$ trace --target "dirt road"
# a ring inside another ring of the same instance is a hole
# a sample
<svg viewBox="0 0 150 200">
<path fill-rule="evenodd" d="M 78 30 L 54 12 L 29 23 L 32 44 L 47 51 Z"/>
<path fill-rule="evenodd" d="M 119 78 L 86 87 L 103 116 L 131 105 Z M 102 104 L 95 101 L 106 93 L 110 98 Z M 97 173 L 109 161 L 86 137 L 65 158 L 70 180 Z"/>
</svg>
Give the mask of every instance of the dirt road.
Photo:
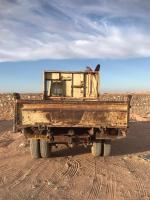
<svg viewBox="0 0 150 200">
<path fill-rule="evenodd" d="M 53 200 L 103 200 L 150 200 L 150 161 L 144 160 L 144 155 L 150 155 L 150 122 L 134 122 L 130 123 L 130 128 L 128 138 L 118 141 L 113 142 L 112 156 L 105 158 L 93 158 L 89 148 L 66 149 L 64 146 L 54 151 L 52 158 L 48 159 L 41 159 L 35 160 L 31 158 L 28 145 L 26 145 L 24 137 L 19 133 L 15 134 L 11 132 L 12 122 L 10 121 L 1 121 L 0 124 L 0 200 L 24 200 L 35 199 L 44 200 L 48 199 Z"/>
</svg>

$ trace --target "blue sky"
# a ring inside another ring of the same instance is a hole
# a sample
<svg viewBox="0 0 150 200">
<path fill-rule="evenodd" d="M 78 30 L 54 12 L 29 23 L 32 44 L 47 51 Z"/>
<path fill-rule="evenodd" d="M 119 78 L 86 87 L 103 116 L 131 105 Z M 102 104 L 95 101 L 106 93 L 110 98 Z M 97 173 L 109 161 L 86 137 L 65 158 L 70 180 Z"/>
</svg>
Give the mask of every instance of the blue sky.
<svg viewBox="0 0 150 200">
<path fill-rule="evenodd" d="M 44 69 L 69 70 L 83 70 L 88 65 L 95 67 L 97 63 L 101 63 L 101 88 L 102 92 L 150 91 L 150 81 L 149 77 L 150 73 L 150 6 L 150 0 L 88 0 L 67 0 L 63 1 L 59 0 L 0 0 L 0 92 L 10 92 L 14 91 L 23 92 L 38 92 L 42 90 L 42 72 Z"/>
<path fill-rule="evenodd" d="M 0 92 L 41 92 L 42 90 L 43 77 L 42 74 L 44 70 L 84 70 L 88 63 L 94 69 L 97 63 L 101 63 L 101 78 L 100 82 L 101 84 L 100 88 L 102 93 L 107 92 L 141 92 L 150 91 L 150 59 L 146 58 L 142 59 L 133 59 L 123 60 L 115 59 L 111 60 L 101 59 L 77 59 L 67 60 L 69 59 L 63 60 L 50 60 L 32 61 L 8 62 L 0 63 L 0 86 L 1 84 Z"/>
</svg>

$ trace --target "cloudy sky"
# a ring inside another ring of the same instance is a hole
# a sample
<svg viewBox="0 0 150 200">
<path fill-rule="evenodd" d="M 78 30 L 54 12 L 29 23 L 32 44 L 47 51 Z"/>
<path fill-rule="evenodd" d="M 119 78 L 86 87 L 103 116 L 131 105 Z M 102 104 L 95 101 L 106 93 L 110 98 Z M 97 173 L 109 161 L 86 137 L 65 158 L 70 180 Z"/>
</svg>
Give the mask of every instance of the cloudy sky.
<svg viewBox="0 0 150 200">
<path fill-rule="evenodd" d="M 95 64 L 97 61 L 104 64 L 104 77 L 107 72 L 105 64 L 110 66 L 109 71 L 113 72 L 115 77 L 115 64 L 119 67 L 120 73 L 118 76 L 122 75 L 122 68 L 127 68 L 131 71 L 137 67 L 137 75 L 140 76 L 141 72 L 141 68 L 143 68 L 143 75 L 147 75 L 150 71 L 150 4 L 150 0 L 63 0 L 0 0 L 0 71 L 1 85 L 5 83 L 6 78 L 3 71 L 10 71 L 14 69 L 16 77 L 21 76 L 19 69 L 26 69 L 28 72 L 35 71 L 36 65 L 37 67 L 35 74 L 39 75 L 45 64 L 48 64 L 49 70 L 51 67 L 58 69 L 57 66 L 61 66 L 63 70 L 68 65 L 67 69 L 71 69 L 76 64 L 77 68 L 81 69 L 83 65 Z M 123 87 L 124 91 L 137 89 L 137 79 L 132 81 L 132 74 L 127 73 L 123 75 L 131 76 L 125 81 L 128 82 L 127 87 Z M 139 90 L 150 90 L 150 82 L 146 82 L 145 86 L 140 87 Z M 112 90 L 117 90 L 117 82 Z M 38 90 L 37 85 L 35 81 L 36 86 L 33 91 Z M 1 87 L 0 90 L 5 91 L 5 87 Z M 22 91 L 26 89 L 22 84 Z M 9 86 L 6 90 L 13 90 Z M 15 77 L 16 85 L 19 83 Z M 10 81 L 14 80 L 10 76 Z M 140 66 L 136 63 L 140 62 Z M 142 81 L 145 81 L 144 76 Z M 14 90 L 19 88 L 14 88 Z"/>
</svg>

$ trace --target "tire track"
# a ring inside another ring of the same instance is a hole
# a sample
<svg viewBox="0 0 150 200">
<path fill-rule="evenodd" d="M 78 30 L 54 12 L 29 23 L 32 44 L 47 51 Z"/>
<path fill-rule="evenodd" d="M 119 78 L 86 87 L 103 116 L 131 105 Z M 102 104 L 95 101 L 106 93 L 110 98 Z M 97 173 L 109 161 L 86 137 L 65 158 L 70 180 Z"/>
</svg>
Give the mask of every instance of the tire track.
<svg viewBox="0 0 150 200">
<path fill-rule="evenodd" d="M 39 192 L 42 192 L 43 190 L 44 185 L 45 187 L 45 183 L 41 184 L 43 185 L 38 186 L 37 184 L 37 187 L 35 182 L 33 182 L 33 188 L 32 186 L 30 190 L 28 190 L 28 191 L 25 195 L 25 192 L 24 191 L 19 193 L 20 194 L 17 194 L 18 199 L 25 199 L 27 200 L 32 198 L 33 199 L 37 199 Z M 35 172 L 37 172 L 37 173 L 31 175 L 33 175 L 32 178 L 34 178 L 34 181 L 36 181 L 38 176 L 42 173 L 43 173 L 44 169 L 46 169 L 47 163 L 49 162 L 48 160 L 44 160 L 42 163 L 41 165 L 40 163 L 40 167 L 36 168 Z M 31 181 L 31 176 L 25 179 L 25 180 L 27 184 L 30 180 L 30 184 L 32 183 Z M 20 184 L 22 183 L 21 181 Z M 38 169 L 38 172 L 37 171 Z"/>
<path fill-rule="evenodd" d="M 115 184 L 115 190 L 116 196 L 118 199 L 131 200 L 131 199 L 133 200 L 134 192 L 129 189 L 132 188 L 132 184 L 133 184 L 132 180 L 130 180 L 130 178 L 129 174 L 127 170 L 127 168 L 123 160 L 124 159 L 118 160 L 116 159 L 111 161 L 107 167 L 108 171 L 111 171 L 113 183 L 112 181 L 112 184 L 116 183 Z M 113 198 L 115 199 L 115 195 Z M 126 186 L 128 185 L 129 187 Z"/>
<path fill-rule="evenodd" d="M 67 168 L 67 169 L 63 174 L 63 176 L 70 177 L 70 178 L 74 177 L 77 173 L 80 166 L 79 162 L 75 160 L 68 160 L 67 164 L 66 162 Z"/>
<path fill-rule="evenodd" d="M 94 200 L 99 199 L 99 196 L 101 188 L 101 183 L 100 185 L 96 176 L 93 180 L 92 187 L 89 193 L 87 200 Z"/>
<path fill-rule="evenodd" d="M 40 169 L 42 161 L 39 160 L 38 162 L 37 160 L 36 164 L 34 160 L 33 164 L 34 163 L 32 167 L 30 167 L 27 171 L 26 169 L 26 173 L 23 173 L 23 171 L 21 171 L 22 173 L 18 175 L 17 176 L 11 183 L 10 185 L 9 183 L 8 189 L 12 189 L 19 185 L 26 180 L 26 181 L 30 179 L 30 176 L 34 170 L 35 172 L 39 167 Z"/>
<path fill-rule="evenodd" d="M 6 163 L 6 164 L 0 166 L 0 175 L 7 178 L 5 179 L 7 180 L 5 184 L 2 186 L 9 184 L 10 184 L 15 180 L 14 177 L 19 177 L 23 175 L 23 170 L 16 170 L 16 168 L 12 168 L 10 163 Z"/>
<path fill-rule="evenodd" d="M 103 200 L 107 199 L 111 200 L 115 199 L 114 200 L 118 198 L 116 198 L 117 190 L 117 184 L 115 175 L 110 172 L 109 170 L 105 171 L 101 170 L 103 171 L 101 172 L 106 174 L 106 176 L 100 176 L 100 180 L 101 188 L 100 192 L 101 194 L 101 199 L 105 199 Z"/>
<path fill-rule="evenodd" d="M 99 198 L 99 192 L 101 188 L 101 184 L 99 184 L 97 177 L 96 158 L 94 160 L 94 167 L 93 165 L 94 169 L 94 179 L 93 180 L 91 189 L 88 195 L 87 200 L 95 200 Z"/>
<path fill-rule="evenodd" d="M 116 179 L 115 175 L 114 175 L 108 170 L 104 170 L 102 166 L 101 167 L 100 169 L 97 169 L 97 162 L 95 157 L 94 164 L 95 172 L 92 184 L 91 189 L 87 197 L 87 200 L 95 200 L 99 199 L 104 200 L 109 199 L 111 200 L 116 199 L 116 192 L 117 188 Z M 99 173 L 96 172 L 99 171 Z"/>
<path fill-rule="evenodd" d="M 5 177 L 5 181 L 2 186 L 4 187 L 13 183 L 16 179 L 17 178 L 23 175 L 23 171 L 21 170 L 17 170 L 16 172 L 16 169 L 10 169 L 6 170 L 3 174 L 3 177 Z"/>
<path fill-rule="evenodd" d="M 32 199 L 37 199 L 40 195 L 42 193 L 47 193 L 49 195 L 50 190 L 55 189 L 61 187 L 61 182 L 63 179 L 63 182 L 66 177 L 68 179 L 67 184 L 69 183 L 70 186 L 71 182 L 70 182 L 72 179 L 77 173 L 80 165 L 78 161 L 70 159 L 66 162 L 65 167 L 66 165 L 67 169 L 64 169 L 64 167 L 57 170 L 52 174 L 50 178 L 49 178 L 47 183 L 43 183 L 33 194 L 32 192 Z M 70 194 L 64 194 L 64 190 L 63 193 L 68 200 L 68 198 L 67 196 Z M 68 197 L 70 197 L 69 199 L 71 199 L 71 196 Z"/>
<path fill-rule="evenodd" d="M 144 181 L 147 177 L 146 175 L 140 172 L 138 168 L 139 168 L 139 162 L 138 165 L 135 161 L 124 158 L 126 159 L 122 159 L 122 164 L 118 163 L 119 164 L 115 164 L 115 168 L 113 167 L 112 167 L 114 174 L 120 174 L 118 177 L 118 178 L 121 177 L 121 179 L 125 181 L 124 183 L 118 186 L 117 187 L 118 192 L 121 192 L 123 199 L 128 200 L 126 199 L 131 200 L 135 199 L 144 200 L 146 196 L 147 198 L 147 192 L 142 182 L 143 182 L 142 179 L 144 179 Z M 135 189 L 137 189 L 137 192 L 134 191 L 136 190 L 130 190 L 133 186 L 134 185 L 135 185 Z M 125 189 L 128 188 L 130 188 L 129 189 Z M 134 180 L 133 178 L 134 175 Z M 130 175 L 129 173 L 130 171 Z M 123 173 L 124 172 L 126 173 Z"/>
<path fill-rule="evenodd" d="M 119 196 L 123 197 L 124 200 L 133 200 L 134 193 L 133 195 L 129 189 L 128 191 L 124 184 L 123 182 L 122 184 L 118 184 L 116 189 Z M 115 178 L 120 179 L 126 181 L 127 175 L 128 175 L 127 173 L 127 169 L 124 163 L 123 165 L 118 164 L 116 165 L 115 163 L 115 169 L 113 166 L 111 170 L 113 170 L 113 174 L 118 174 L 118 177 Z M 133 182 L 129 181 L 127 183 L 129 187 L 130 189 L 131 187 L 129 186 L 133 184 L 131 183 Z"/>
<path fill-rule="evenodd" d="M 77 173 L 80 166 L 79 162 L 78 161 L 69 159 L 66 163 L 65 166 L 68 168 L 64 170 L 64 169 L 65 168 L 59 169 L 55 172 L 54 172 L 49 180 L 52 184 L 53 185 L 57 185 L 60 181 L 63 178 L 68 177 L 73 178 Z"/>
<path fill-rule="evenodd" d="M 108 183 L 109 187 L 108 185 L 109 192 L 108 192 L 111 200 L 112 199 L 116 199 L 117 184 L 116 180 L 116 176 L 114 174 L 110 173 L 109 177 L 111 178 L 107 179 Z"/>
<path fill-rule="evenodd" d="M 11 175 L 11 176 L 16 174 L 16 169 L 14 168 L 7 168 L 7 166 L 5 166 L 5 169 L 1 170 L 0 168 L 1 173 L 0 174 L 3 174 L 1 175 L 6 176 L 7 174 L 7 176 Z"/>
<path fill-rule="evenodd" d="M 95 168 L 94 170 L 95 163 L 91 162 L 91 159 L 89 159 L 82 162 L 84 162 L 84 166 L 82 163 L 81 172 L 80 170 L 81 176 L 83 172 L 83 176 L 84 175 L 88 176 L 93 177 L 93 174 L 95 174 Z"/>
<path fill-rule="evenodd" d="M 148 192 L 147 192 L 143 183 L 143 180 L 141 180 L 145 178 L 145 177 L 136 167 L 133 161 L 125 160 L 126 165 L 131 174 L 133 175 L 135 179 L 135 183 L 137 188 L 136 198 L 137 200 L 141 200 L 142 198 L 142 200 L 147 199 L 148 195 Z"/>
</svg>

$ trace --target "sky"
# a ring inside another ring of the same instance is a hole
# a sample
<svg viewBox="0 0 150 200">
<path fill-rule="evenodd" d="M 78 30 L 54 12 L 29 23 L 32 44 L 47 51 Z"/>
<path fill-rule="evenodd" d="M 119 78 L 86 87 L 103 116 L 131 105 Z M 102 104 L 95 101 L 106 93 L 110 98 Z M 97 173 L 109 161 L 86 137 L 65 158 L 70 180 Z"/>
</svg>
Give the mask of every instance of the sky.
<svg viewBox="0 0 150 200">
<path fill-rule="evenodd" d="M 150 91 L 150 19 L 150 1 L 148 0 L 73 0 L 0 0 L 0 92 L 42 92 L 42 72 L 44 69 L 55 70 L 84 70 L 86 66 L 91 66 L 94 68 L 99 62 L 101 65 L 101 92 L 121 92 Z"/>
</svg>

